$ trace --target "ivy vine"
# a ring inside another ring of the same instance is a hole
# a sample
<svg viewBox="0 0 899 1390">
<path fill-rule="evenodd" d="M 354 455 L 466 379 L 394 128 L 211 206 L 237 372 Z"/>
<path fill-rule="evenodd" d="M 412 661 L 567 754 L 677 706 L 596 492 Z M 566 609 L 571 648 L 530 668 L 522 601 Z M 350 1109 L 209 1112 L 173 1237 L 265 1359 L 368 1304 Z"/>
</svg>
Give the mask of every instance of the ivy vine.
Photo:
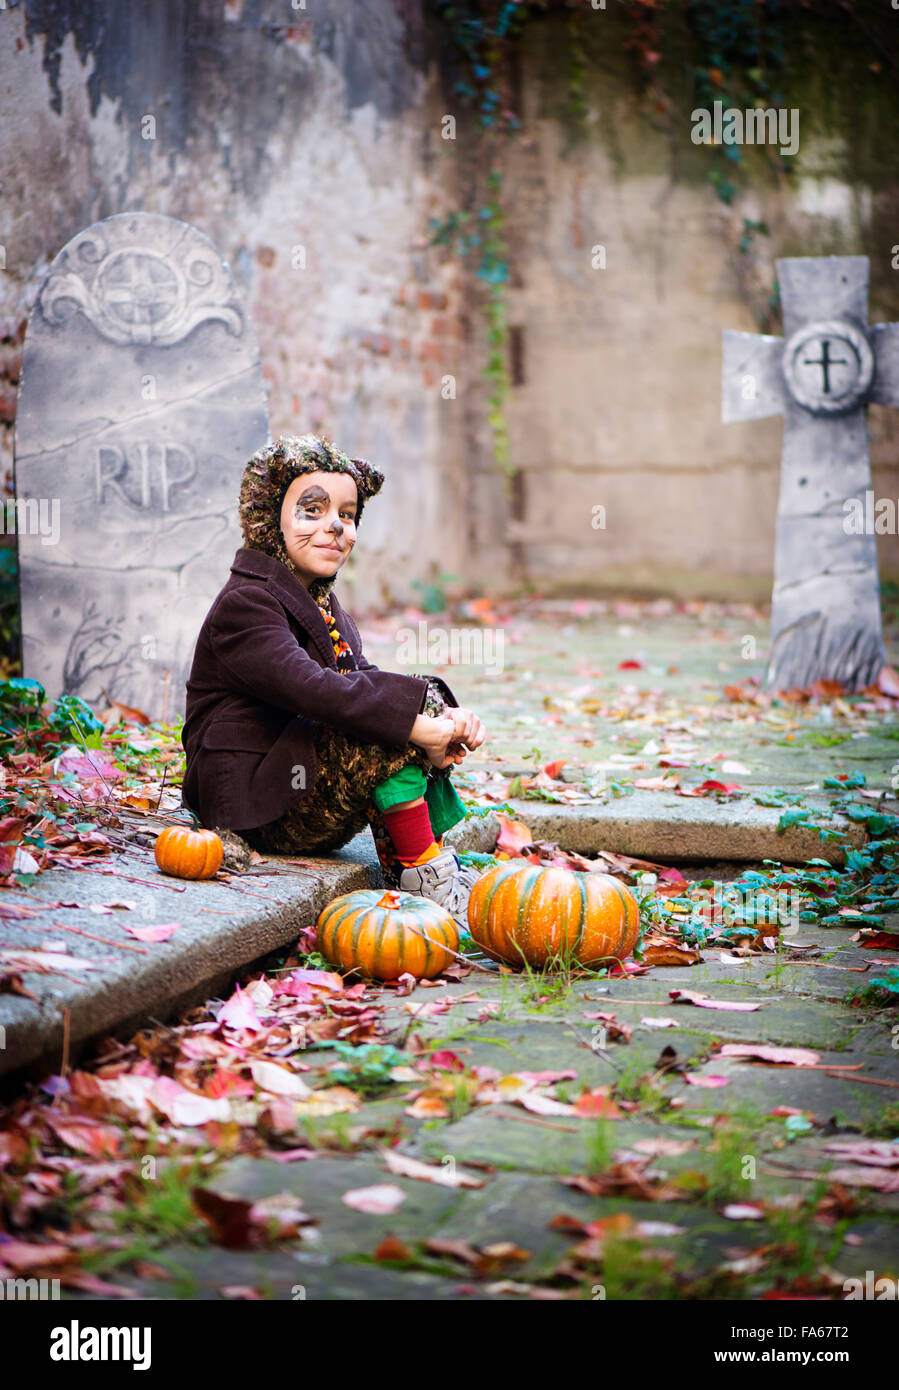
<svg viewBox="0 0 899 1390">
<path fill-rule="evenodd" d="M 428 0 L 448 42 L 441 45 L 453 68 L 450 90 L 473 116 L 478 139 L 475 183 L 468 210 L 451 213 L 442 223 L 432 219 L 433 243 L 448 245 L 477 263 L 475 274 L 486 285 L 485 310 L 488 353 L 484 373 L 490 385 L 489 414 L 495 458 L 509 476 L 505 405 L 510 389 L 507 312 L 508 258 L 501 167 L 502 142 L 521 128 L 511 93 L 510 59 L 530 20 L 553 11 L 564 17 L 568 59 L 568 111 L 574 123 L 582 126 L 589 110 L 587 82 L 591 59 L 585 39 L 598 31 L 584 24 L 590 11 L 587 0 Z M 682 123 L 692 108 L 712 109 L 714 101 L 738 109 L 783 107 L 789 33 L 800 36 L 815 17 L 786 0 L 629 0 L 598 0 L 593 9 L 606 10 L 633 69 L 632 77 L 648 119 Z M 718 199 L 730 206 L 747 176 L 746 153 L 740 145 L 720 143 L 702 151 L 707 161 L 707 180 Z M 744 217 L 737 250 L 748 256 L 756 237 L 770 235 L 764 221 Z M 840 9 L 875 48 L 879 41 L 863 24 L 860 0 L 840 0 Z M 764 150 L 779 175 L 789 175 L 793 166 L 771 145 Z M 766 309 L 776 312 L 776 291 Z"/>
</svg>

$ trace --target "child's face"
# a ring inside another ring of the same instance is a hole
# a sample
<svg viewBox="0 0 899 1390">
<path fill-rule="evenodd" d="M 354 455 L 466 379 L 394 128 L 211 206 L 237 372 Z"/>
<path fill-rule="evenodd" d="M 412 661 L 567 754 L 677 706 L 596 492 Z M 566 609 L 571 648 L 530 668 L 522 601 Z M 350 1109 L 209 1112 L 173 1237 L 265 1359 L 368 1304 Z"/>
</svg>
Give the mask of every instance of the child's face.
<svg viewBox="0 0 899 1390">
<path fill-rule="evenodd" d="M 341 472 L 318 471 L 299 475 L 289 486 L 282 502 L 280 524 L 288 555 L 300 572 L 300 578 L 307 588 L 314 579 L 334 576 L 345 562 L 355 543 L 356 535 L 357 487 L 351 476 Z"/>
</svg>

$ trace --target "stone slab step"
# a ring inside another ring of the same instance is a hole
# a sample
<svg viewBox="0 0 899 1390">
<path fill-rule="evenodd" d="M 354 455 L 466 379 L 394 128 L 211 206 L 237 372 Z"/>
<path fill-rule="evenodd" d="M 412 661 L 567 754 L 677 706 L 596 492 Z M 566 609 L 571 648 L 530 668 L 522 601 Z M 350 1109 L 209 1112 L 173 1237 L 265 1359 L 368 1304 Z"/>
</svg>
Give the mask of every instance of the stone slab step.
<svg viewBox="0 0 899 1390">
<path fill-rule="evenodd" d="M 560 846 L 589 856 L 602 849 L 659 862 L 703 863 L 722 860 L 743 863 L 759 863 L 764 859 L 775 859 L 790 864 L 801 864 L 811 858 L 822 858 L 835 865 L 844 864 L 844 848 L 834 841 L 819 838 L 818 832 L 794 826 L 779 834 L 780 808 L 759 806 L 754 801 L 720 802 L 712 798 L 688 798 L 669 793 L 638 790 L 630 795 L 594 805 L 566 805 L 527 799 L 509 800 L 517 816 L 530 827 L 535 838 L 557 842 Z M 492 850 L 500 826 L 495 814 L 471 818 L 447 833 L 446 841 L 463 850 Z M 837 816 L 832 825 L 842 831 L 850 847 L 859 848 L 866 842 L 863 827 Z M 825 810 L 827 802 L 808 799 L 808 806 Z"/>
</svg>

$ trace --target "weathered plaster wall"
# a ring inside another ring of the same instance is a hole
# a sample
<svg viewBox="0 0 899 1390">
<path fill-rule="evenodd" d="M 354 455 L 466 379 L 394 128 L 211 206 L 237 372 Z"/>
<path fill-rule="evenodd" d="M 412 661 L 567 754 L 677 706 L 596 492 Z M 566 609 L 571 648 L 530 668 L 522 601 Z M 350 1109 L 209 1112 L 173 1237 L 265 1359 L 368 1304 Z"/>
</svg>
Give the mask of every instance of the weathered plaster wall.
<svg viewBox="0 0 899 1390">
<path fill-rule="evenodd" d="M 241 281 L 258 337 L 268 390 L 272 434 L 321 429 L 349 453 L 377 460 L 389 479 L 380 497 L 367 509 L 356 552 L 340 583 L 356 606 L 414 595 L 409 579 L 427 576 L 432 553 L 458 574 L 465 568 L 464 539 L 446 520 L 459 513 L 454 481 L 464 469 L 462 432 L 441 408 L 440 367 L 459 335 L 459 273 L 428 249 L 429 182 L 421 154 L 427 108 L 418 9 L 384 0 L 307 0 L 305 11 L 280 0 L 190 4 L 183 0 L 97 6 L 74 2 L 12 5 L 0 15 L 0 87 L 5 135 L 0 152 L 0 205 L 7 266 L 0 283 L 5 378 L 0 389 L 0 420 L 12 422 L 24 321 L 50 259 L 79 229 L 104 216 L 135 209 L 161 212 L 194 224 L 209 235 Z M 5 428 L 0 464 L 12 466 L 12 429 Z M 223 557 L 223 582 L 233 556 Z"/>
<path fill-rule="evenodd" d="M 0 279 L 0 468 L 10 468 L 16 377 L 25 317 L 49 260 L 74 233 L 104 215 L 141 208 L 192 221 L 214 240 L 244 288 L 262 351 L 273 433 L 323 430 L 348 451 L 375 459 L 389 475 L 384 492 L 366 512 L 359 547 L 340 583 L 357 609 L 415 595 L 410 582 L 449 570 L 471 586 L 502 586 L 523 575 L 543 591 L 613 587 L 708 595 L 769 594 L 781 437 L 779 420 L 722 426 L 719 413 L 721 328 L 779 330 L 759 322 L 779 254 L 865 253 L 872 257 L 871 322 L 899 316 L 899 272 L 891 271 L 891 244 L 898 241 L 899 182 L 888 145 L 877 155 L 877 112 L 866 117 L 865 157 L 854 169 L 852 125 L 828 93 L 796 88 L 804 124 L 795 182 L 776 176 L 758 154 L 749 189 L 728 209 L 712 194 L 688 129 L 655 127 L 635 95 L 626 59 L 602 30 L 585 81 L 587 127 L 574 139 L 565 119 L 568 50 L 563 17 L 545 16 L 525 36 L 521 72 L 523 126 L 502 155 L 512 274 L 508 319 L 520 332 L 524 377 L 508 404 L 512 456 L 525 475 L 516 519 L 491 460 L 482 378 L 484 320 L 459 258 L 429 244 L 429 221 L 462 204 L 482 152 L 448 87 L 435 26 L 419 0 L 308 0 L 295 10 L 287 0 L 175 0 L 103 5 L 86 0 L 11 0 L 0 14 L 0 222 L 7 266 Z M 872 406 L 870 420 L 876 495 L 899 498 L 898 413 Z M 767 221 L 771 235 L 738 252 L 744 217 Z M 899 572 L 896 537 L 880 540 L 883 572 Z M 441 140 L 441 116 L 459 113 L 459 139 Z M 591 268 L 591 247 L 606 247 L 606 270 Z M 597 504 L 606 508 L 605 530 L 590 526 Z M 451 373 L 457 398 L 444 399 L 440 382 Z"/>
<path fill-rule="evenodd" d="M 782 437 L 782 419 L 723 425 L 720 417 L 721 329 L 781 333 L 780 317 L 768 305 L 778 256 L 864 254 L 871 258 L 870 323 L 899 320 L 899 271 L 892 266 L 899 237 L 899 168 L 889 153 L 891 131 L 899 134 L 899 95 L 894 76 L 854 89 L 858 69 L 804 73 L 799 53 L 784 83 L 785 103 L 799 110 L 800 145 L 792 178 L 776 173 L 764 149 L 746 150 L 749 183 L 729 207 L 717 198 L 707 180 L 710 153 L 692 145 L 688 115 L 653 121 L 614 45 L 624 36 L 610 11 L 583 23 L 591 53 L 585 81 L 587 121 L 576 131 L 565 117 L 570 61 L 564 27 L 555 15 L 532 23 L 523 39 L 521 134 L 508 141 L 502 162 L 510 253 L 509 322 L 520 330 L 525 380 L 513 389 L 509 410 L 511 453 L 524 472 L 522 519 L 509 522 L 506 535 L 520 541 L 527 571 L 541 587 L 576 593 L 597 585 L 716 596 L 770 596 Z M 869 420 L 875 496 L 899 500 L 899 411 L 872 405 Z M 899 540 L 888 534 L 878 539 L 881 575 L 899 578 Z M 741 253 L 744 218 L 768 225 Z M 832 32 L 820 58 L 839 64 Z M 605 248 L 605 269 L 593 268 L 593 247 Z M 591 525 L 597 505 L 605 508 L 605 530 Z"/>
</svg>

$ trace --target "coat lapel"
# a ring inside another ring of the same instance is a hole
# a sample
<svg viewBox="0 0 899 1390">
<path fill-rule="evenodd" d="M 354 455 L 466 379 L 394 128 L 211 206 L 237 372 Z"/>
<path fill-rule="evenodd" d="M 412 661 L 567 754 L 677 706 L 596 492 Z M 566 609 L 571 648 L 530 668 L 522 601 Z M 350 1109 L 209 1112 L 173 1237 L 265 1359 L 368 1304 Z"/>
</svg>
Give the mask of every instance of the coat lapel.
<svg viewBox="0 0 899 1390">
<path fill-rule="evenodd" d="M 329 630 L 322 611 L 299 580 L 278 560 L 264 552 L 245 547 L 238 550 L 230 571 L 256 576 L 267 582 L 287 609 L 306 630 L 328 666 L 336 669 L 337 665 Z M 340 623 L 339 606 L 332 593 L 332 604 L 336 621 Z"/>
</svg>

